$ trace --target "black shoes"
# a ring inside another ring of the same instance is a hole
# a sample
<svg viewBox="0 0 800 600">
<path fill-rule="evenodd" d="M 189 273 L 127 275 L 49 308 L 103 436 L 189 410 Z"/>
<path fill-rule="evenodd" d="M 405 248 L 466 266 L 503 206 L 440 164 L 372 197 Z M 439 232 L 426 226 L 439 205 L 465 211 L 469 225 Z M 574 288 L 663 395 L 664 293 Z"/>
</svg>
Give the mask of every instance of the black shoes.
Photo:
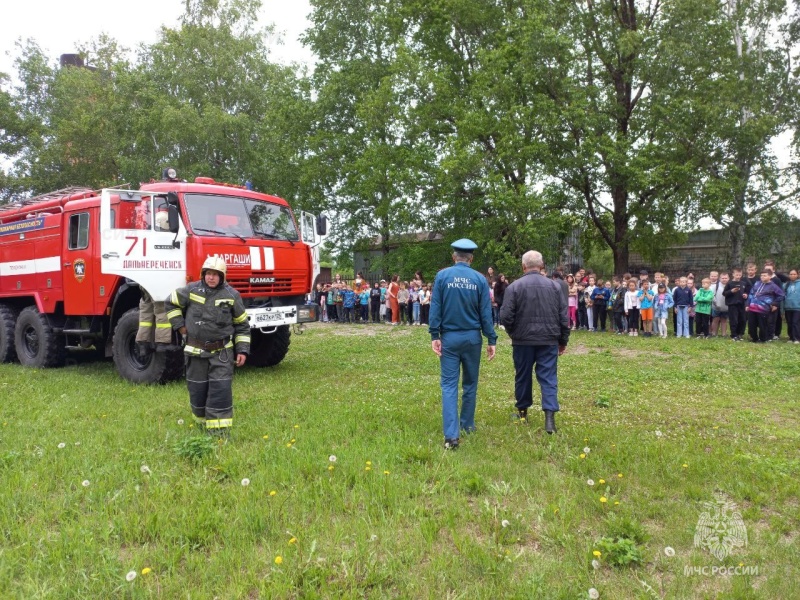
<svg viewBox="0 0 800 600">
<path fill-rule="evenodd" d="M 556 432 L 555 420 L 554 417 L 556 412 L 545 410 L 545 432 L 548 434 L 552 434 Z"/>
<path fill-rule="evenodd" d="M 444 449 L 447 450 L 457 450 L 459 446 L 459 439 L 445 439 L 444 445 Z"/>
<path fill-rule="evenodd" d="M 527 417 L 527 409 L 518 409 L 517 414 L 518 419 L 521 424 L 526 425 L 528 424 Z"/>
</svg>

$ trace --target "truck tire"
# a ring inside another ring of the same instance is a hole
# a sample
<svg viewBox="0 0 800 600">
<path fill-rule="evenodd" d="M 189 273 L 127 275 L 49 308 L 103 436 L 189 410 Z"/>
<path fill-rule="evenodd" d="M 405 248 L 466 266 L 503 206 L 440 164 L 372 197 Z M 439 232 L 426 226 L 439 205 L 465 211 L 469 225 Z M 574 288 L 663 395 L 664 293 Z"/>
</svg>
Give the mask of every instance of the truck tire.
<svg viewBox="0 0 800 600">
<path fill-rule="evenodd" d="M 251 330 L 251 351 L 246 364 L 258 367 L 269 367 L 277 365 L 283 360 L 287 353 L 289 348 L 291 331 L 289 325 L 279 326 L 275 332 L 270 334 L 265 334 L 257 329 Z"/>
<path fill-rule="evenodd" d="M 135 341 L 139 320 L 139 313 L 138 308 L 133 308 L 124 313 L 117 323 L 113 335 L 113 361 L 120 376 L 129 381 L 140 384 L 162 384 L 182 378 L 184 371 L 184 359 L 182 350 L 171 350 L 164 352 L 152 352 L 145 357 L 140 353 Z"/>
<path fill-rule="evenodd" d="M 18 315 L 18 311 L 12 306 L 5 304 L 0 304 L 0 363 L 12 362 L 17 359 L 15 344 L 15 326 Z"/>
<path fill-rule="evenodd" d="M 16 322 L 14 338 L 16 354 L 21 365 L 30 367 L 43 368 L 61 367 L 65 364 L 66 354 L 65 340 L 63 336 L 54 332 L 46 316 L 41 314 L 35 306 L 28 306 L 20 312 Z"/>
</svg>

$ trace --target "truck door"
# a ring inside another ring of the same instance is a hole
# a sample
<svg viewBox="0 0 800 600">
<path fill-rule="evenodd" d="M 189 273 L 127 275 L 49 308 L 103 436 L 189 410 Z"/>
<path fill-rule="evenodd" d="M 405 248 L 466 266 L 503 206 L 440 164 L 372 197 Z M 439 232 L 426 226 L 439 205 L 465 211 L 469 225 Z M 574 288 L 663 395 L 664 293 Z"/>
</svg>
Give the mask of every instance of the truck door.
<svg viewBox="0 0 800 600">
<path fill-rule="evenodd" d="M 301 234 L 303 242 L 310 246 L 312 269 L 310 281 L 311 288 L 309 292 L 313 293 L 314 289 L 314 285 L 321 270 L 320 261 L 319 245 L 321 240 L 317 235 L 315 226 L 316 218 L 313 214 L 302 211 L 300 217 L 300 224 Z"/>
<path fill-rule="evenodd" d="M 63 254 L 62 273 L 64 300 L 65 315 L 93 315 L 94 304 L 91 244 L 90 236 L 97 231 L 96 224 L 92 227 L 91 211 L 87 208 L 71 212 L 66 212 L 63 222 L 66 230 L 63 235 L 64 245 Z"/>
<path fill-rule="evenodd" d="M 175 289 L 186 284 L 186 229 L 181 221 L 177 234 L 169 232 L 164 218 L 168 204 L 167 196 L 147 192 L 103 189 L 101 197 L 101 264 L 103 273 L 125 277 L 139 284 L 157 301 L 162 300 Z"/>
</svg>

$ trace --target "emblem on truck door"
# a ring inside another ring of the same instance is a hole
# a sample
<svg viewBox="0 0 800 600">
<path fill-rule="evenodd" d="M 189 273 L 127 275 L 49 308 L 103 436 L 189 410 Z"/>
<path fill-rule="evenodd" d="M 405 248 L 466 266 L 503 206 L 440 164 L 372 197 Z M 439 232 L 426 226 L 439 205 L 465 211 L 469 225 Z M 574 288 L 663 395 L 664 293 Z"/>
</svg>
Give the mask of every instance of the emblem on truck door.
<svg viewBox="0 0 800 600">
<path fill-rule="evenodd" d="M 73 264 L 74 276 L 78 282 L 82 282 L 85 276 L 85 259 L 76 259 Z"/>
</svg>

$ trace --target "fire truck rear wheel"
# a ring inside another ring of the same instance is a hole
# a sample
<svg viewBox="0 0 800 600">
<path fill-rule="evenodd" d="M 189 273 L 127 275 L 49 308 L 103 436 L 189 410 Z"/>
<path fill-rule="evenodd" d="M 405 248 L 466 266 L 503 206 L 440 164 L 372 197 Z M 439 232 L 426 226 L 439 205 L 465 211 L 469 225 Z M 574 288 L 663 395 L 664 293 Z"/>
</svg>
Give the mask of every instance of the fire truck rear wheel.
<svg viewBox="0 0 800 600">
<path fill-rule="evenodd" d="M 182 350 L 173 350 L 166 352 L 151 352 L 145 355 L 141 354 L 140 350 L 135 341 L 139 320 L 138 308 L 133 308 L 124 313 L 117 323 L 114 331 L 113 344 L 113 360 L 119 375 L 129 381 L 141 384 L 160 384 L 179 379 L 183 376 L 184 368 L 184 360 Z"/>
<path fill-rule="evenodd" d="M 17 359 L 15 344 L 15 326 L 19 311 L 12 306 L 5 304 L 0 304 L 0 363 L 12 362 Z"/>
<path fill-rule="evenodd" d="M 59 367 L 64 365 L 66 357 L 65 341 L 63 336 L 54 332 L 45 315 L 40 314 L 36 306 L 29 306 L 21 311 L 17 320 L 15 328 L 15 345 L 16 353 L 20 363 L 25 366 L 40 368 Z"/>
<path fill-rule="evenodd" d="M 256 329 L 251 331 L 251 353 L 247 360 L 247 364 L 256 367 L 269 367 L 277 365 L 283 360 L 287 353 L 289 348 L 291 331 L 289 325 L 279 326 L 273 334 L 265 334 Z"/>
</svg>

